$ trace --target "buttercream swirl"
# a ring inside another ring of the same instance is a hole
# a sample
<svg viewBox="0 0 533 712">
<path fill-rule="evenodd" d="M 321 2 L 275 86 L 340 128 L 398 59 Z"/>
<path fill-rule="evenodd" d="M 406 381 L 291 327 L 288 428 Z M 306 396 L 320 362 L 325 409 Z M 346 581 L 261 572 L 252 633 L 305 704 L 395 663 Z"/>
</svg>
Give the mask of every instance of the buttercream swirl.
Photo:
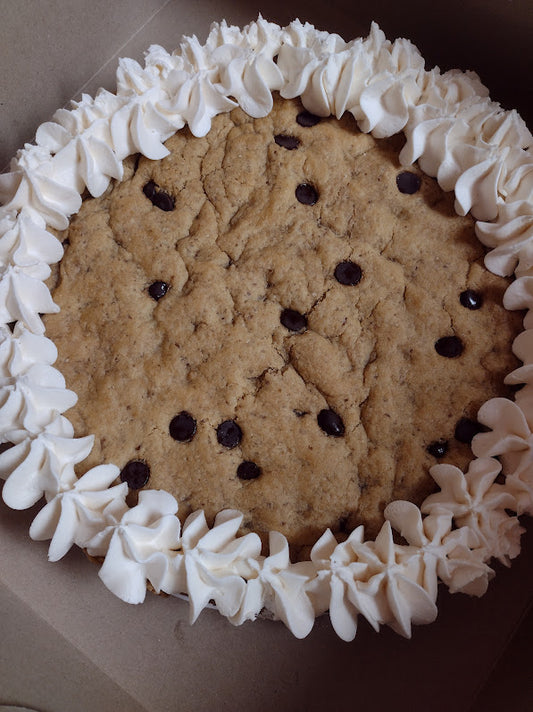
<svg viewBox="0 0 533 712">
<path fill-rule="evenodd" d="M 226 96 L 233 97 L 245 112 L 256 119 L 269 114 L 273 106 L 272 91 L 281 89 L 283 85 L 283 76 L 281 70 L 274 60 L 281 46 L 281 39 L 278 26 L 259 18 L 258 22 L 248 27 L 241 33 L 237 27 L 228 27 L 224 22 L 213 26 L 206 42 L 212 53 L 212 61 L 218 66 L 220 87 Z"/>
<path fill-rule="evenodd" d="M 4 378 L 15 377 L 27 372 L 36 362 L 50 366 L 57 360 L 57 348 L 51 340 L 42 335 L 37 335 L 27 329 L 23 322 L 17 322 L 12 331 L 8 326 L 0 325 L 0 376 Z"/>
<path fill-rule="evenodd" d="M 98 574 L 106 586 L 121 599 L 129 603 L 141 603 L 145 597 L 147 580 L 158 593 L 171 564 L 170 551 L 178 545 L 179 521 L 175 516 L 178 506 L 176 501 L 170 494 L 163 491 L 147 490 L 139 493 L 138 504 L 130 509 L 125 505 L 124 498 L 127 492 L 126 482 L 109 490 L 115 495 L 108 501 L 99 502 L 92 500 L 92 488 L 84 492 L 83 509 L 79 508 L 92 524 L 96 513 L 95 531 L 88 530 L 82 545 L 86 547 L 89 555 L 106 557 Z M 119 474 L 115 471 L 113 479 Z"/>
<path fill-rule="evenodd" d="M 56 313 L 60 310 L 55 304 L 46 285 L 39 278 L 29 274 L 26 269 L 10 265 L 4 268 L 0 268 L 0 321 L 4 324 L 20 321 L 24 323 L 34 332 L 40 334 L 44 333 L 44 325 L 39 315 L 47 313 Z"/>
<path fill-rule="evenodd" d="M 77 397 L 75 393 L 66 389 L 64 378 L 60 372 L 53 368 L 44 364 L 36 363 L 19 375 L 0 379 L 0 427 L 2 435 L 2 442 L 18 442 L 24 433 L 37 434 L 59 414 L 63 413 L 77 402 Z"/>
<path fill-rule="evenodd" d="M 516 511 L 520 514 L 526 513 L 533 516 L 533 411 L 531 407 L 531 385 L 527 385 L 522 394 L 520 404 L 501 398 L 491 399 L 481 407 L 478 416 L 480 422 L 491 429 L 490 432 L 477 434 L 472 444 L 473 452 L 480 457 L 499 457 L 507 474 L 506 484 L 516 501 Z"/>
<path fill-rule="evenodd" d="M 12 445 L 0 454 L 0 476 L 5 479 L 2 495 L 9 507 L 23 509 L 45 500 L 29 531 L 34 539 L 50 539 L 49 558 L 56 561 L 75 544 L 104 559 L 99 574 L 105 585 L 123 600 L 138 604 L 145 598 L 147 583 L 156 591 L 189 598 L 191 622 L 211 603 L 236 626 L 264 612 L 283 621 L 298 638 L 311 631 L 316 616 L 328 610 L 334 630 L 346 641 L 355 637 L 360 614 L 376 629 L 384 624 L 409 637 L 412 625 L 434 620 L 439 580 L 454 592 L 482 595 L 494 573 L 489 564 L 494 557 L 506 564 L 518 554 L 521 529 L 517 515 L 533 512 L 533 152 L 531 135 L 516 112 L 501 110 L 473 72 L 425 70 L 423 58 L 413 45 L 402 38 L 391 43 L 374 22 L 368 37 L 348 41 L 296 20 L 284 29 L 261 18 L 244 28 L 214 23 L 204 45 L 195 37 L 184 37 L 172 55 L 156 44 L 147 51 L 144 65 L 124 58 L 118 66 L 116 94 L 103 90 L 59 111 L 37 130 L 35 145 L 26 145 L 12 161 L 9 173 L 0 176 L 0 355 L 0 441 Z M 525 329 L 512 346 L 523 365 L 507 376 L 507 383 L 526 383 L 513 400 L 490 399 L 479 411 L 479 421 L 490 429 L 473 438 L 474 458 L 466 472 L 444 463 L 430 469 L 440 490 L 418 507 L 406 501 L 388 504 L 383 527 L 374 541 L 366 540 L 361 526 L 339 543 L 328 529 L 313 546 L 309 560 L 292 564 L 286 538 L 271 531 L 266 554 L 256 533 L 241 534 L 242 513 L 224 509 L 209 528 L 203 512 L 192 513 L 181 527 L 176 499 L 164 491 L 140 491 L 137 506 L 127 506 L 125 483 L 117 484 L 118 468 L 110 464 L 92 468 L 78 479 L 74 467 L 87 458 L 94 437 L 76 438 L 65 413 L 77 399 L 53 365 L 58 352 L 45 336 L 40 314 L 57 311 L 45 282 L 63 247 L 48 228 L 62 230 L 80 206 L 82 191 L 101 196 L 112 180 L 122 180 L 124 158 L 137 151 L 153 160 L 167 156 L 166 139 L 186 124 L 195 136 L 205 136 L 215 115 L 239 106 L 253 118 L 268 115 L 275 89 L 284 97 L 300 96 L 305 107 L 319 116 L 353 114 L 361 130 L 380 138 L 403 131 L 406 141 L 399 158 L 403 166 L 416 162 L 446 190 L 455 190 L 457 212 L 474 214 L 478 237 L 489 249 L 485 265 L 497 274 L 517 276 L 505 294 L 505 307 L 526 310 Z"/>
<path fill-rule="evenodd" d="M 306 586 L 310 576 L 314 569 L 309 563 L 291 564 L 288 542 L 284 536 L 278 532 L 269 532 L 269 556 L 264 559 L 261 566 L 256 565 L 257 571 L 257 577 L 250 577 L 248 581 L 245 601 L 248 614 L 245 618 L 250 618 L 250 599 L 252 600 L 251 613 L 255 616 L 258 612 L 259 601 L 263 601 L 266 610 L 270 612 L 275 619 L 280 620 L 287 626 L 296 637 L 303 638 L 311 631 L 314 623 L 315 612 L 306 591 Z"/>
<path fill-rule="evenodd" d="M 349 641 L 356 636 L 358 614 L 363 615 L 376 631 L 384 623 L 406 637 L 410 637 L 412 622 L 431 622 L 436 616 L 437 610 L 431 593 L 422 586 L 420 562 L 415 566 L 406 566 L 402 560 L 403 550 L 408 548 L 394 543 L 390 522 L 386 521 L 375 541 L 364 541 L 363 527 L 358 527 L 345 542 L 338 544 L 329 530 L 324 534 L 312 550 L 311 559 L 317 564 L 318 572 L 316 579 L 310 582 L 310 592 L 318 599 L 316 605 L 326 609 L 325 602 L 319 598 L 324 596 L 324 584 L 330 589 L 328 605 L 332 624 L 339 637 Z"/>
<path fill-rule="evenodd" d="M 41 432 L 33 436 L 27 436 L 0 454 L 0 477 L 6 480 L 2 492 L 3 499 L 12 509 L 23 509 L 33 506 L 42 498 L 45 492 L 59 491 L 60 486 L 73 483 L 76 479 L 74 465 L 80 463 L 88 456 L 94 441 L 94 437 L 74 438 L 71 425 L 64 417 L 58 416 L 51 423 L 46 425 Z"/>
<path fill-rule="evenodd" d="M 522 531 L 517 517 L 508 514 L 507 510 L 516 511 L 517 507 L 515 499 L 507 486 L 494 483 L 501 470 L 501 464 L 493 458 L 481 457 L 470 463 L 469 470 L 465 474 L 457 467 L 446 464 L 437 465 L 431 468 L 431 474 L 441 489 L 439 493 L 428 496 L 422 506 L 422 512 L 428 514 L 437 513 L 443 510 L 451 513 L 458 527 L 466 527 L 468 531 L 470 548 L 485 550 L 485 560 L 495 557 L 505 564 L 518 555 L 520 548 L 519 542 Z"/>
<path fill-rule="evenodd" d="M 190 605 L 190 621 L 194 622 L 203 609 L 212 601 L 230 620 L 240 613 L 245 594 L 246 580 L 252 574 L 253 566 L 250 562 L 256 562 L 260 556 L 261 544 L 259 537 L 253 533 L 236 538 L 243 516 L 242 514 L 233 510 L 224 510 L 218 514 L 211 530 L 208 526 L 203 512 L 199 511 L 190 515 L 185 522 L 176 555 L 172 561 L 173 571 L 164 588 L 165 592 L 188 594 Z"/>
<path fill-rule="evenodd" d="M 320 116 L 336 115 L 339 119 L 345 111 L 351 111 L 363 132 L 371 132 L 377 138 L 390 136 L 403 129 L 408 120 L 410 107 L 414 104 L 420 93 L 418 81 L 423 69 L 423 60 L 416 49 L 406 40 L 398 40 L 391 45 L 376 23 L 372 23 L 370 35 L 366 40 L 360 39 L 347 43 L 338 35 L 317 31 L 311 24 L 294 21 L 287 30 L 287 36 L 279 54 L 278 65 L 285 75 L 285 83 L 280 94 L 287 99 L 300 96 L 307 109 Z"/>
<path fill-rule="evenodd" d="M 122 163 L 112 139 L 111 126 L 112 117 L 121 109 L 124 102 L 108 92 L 101 91 L 94 101 L 84 95 L 81 102 L 75 105 L 72 111 L 61 110 L 54 115 L 54 120 L 40 126 L 36 134 L 36 142 L 55 155 L 56 169 L 66 184 L 75 186 L 80 194 L 86 187 L 94 197 L 100 196 L 106 189 L 111 178 L 119 180 L 123 177 Z"/>
<path fill-rule="evenodd" d="M 485 262 L 488 268 L 495 273 L 504 276 L 510 276 L 515 269 L 519 275 L 528 270 L 533 262 L 533 226 L 532 203 L 527 201 L 517 201 L 506 203 L 500 207 L 497 220 L 490 222 L 476 222 L 476 233 L 481 242 L 492 249 L 485 258 Z"/>
<path fill-rule="evenodd" d="M 169 77 L 169 98 L 165 106 L 166 110 L 176 116 L 181 117 L 182 122 L 187 123 L 194 136 L 205 136 L 211 128 L 211 120 L 220 113 L 231 110 L 237 106 L 235 101 L 224 95 L 219 82 L 219 72 L 218 68 L 211 58 L 212 54 L 207 47 L 201 45 L 196 37 L 183 38 L 180 48 L 177 67 Z"/>
<path fill-rule="evenodd" d="M 37 221 L 44 219 L 47 224 L 56 229 L 63 230 L 68 226 L 68 218 L 81 207 L 81 197 L 75 186 L 61 181 L 61 166 L 44 146 L 26 144 L 12 161 L 9 172 L 0 176 L 0 201 L 4 204 L 0 217 L 9 210 L 20 210 L 24 208 L 29 214 L 35 214 Z"/>
<path fill-rule="evenodd" d="M 118 476 L 118 468 L 113 465 L 101 465 L 91 469 L 72 483 L 65 483 L 59 490 L 46 492 L 47 502 L 34 519 L 30 528 L 30 536 L 36 540 L 51 540 L 48 556 L 50 561 L 56 561 L 63 557 L 74 544 L 84 547 L 102 531 L 103 524 L 111 517 L 117 518 L 117 510 L 121 512 L 128 507 L 125 502 L 128 486 L 124 483 L 111 486 Z"/>
<path fill-rule="evenodd" d="M 45 229 L 44 221 L 40 225 L 23 209 L 18 214 L 14 212 L 4 214 L 0 219 L 0 264 L 4 266 L 12 265 L 17 267 L 36 279 L 43 280 L 47 279 L 50 275 L 49 265 L 58 262 L 63 254 L 63 249 L 59 240 Z"/>
</svg>

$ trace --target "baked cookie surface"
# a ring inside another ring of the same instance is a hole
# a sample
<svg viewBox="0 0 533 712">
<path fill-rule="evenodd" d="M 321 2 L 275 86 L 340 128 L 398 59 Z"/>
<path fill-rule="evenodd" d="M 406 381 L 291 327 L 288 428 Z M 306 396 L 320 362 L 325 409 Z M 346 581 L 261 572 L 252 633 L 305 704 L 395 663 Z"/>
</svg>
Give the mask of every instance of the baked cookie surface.
<svg viewBox="0 0 533 712">
<path fill-rule="evenodd" d="M 228 506 L 245 512 L 244 527 L 258 532 L 281 531 L 295 547 L 311 545 L 326 527 L 341 533 L 363 522 L 371 534 L 379 529 L 385 504 L 398 498 L 420 503 L 435 486 L 427 471 L 446 452 L 446 461 L 464 468 L 472 453 L 456 428 L 462 418 L 474 419 L 480 404 L 502 391 L 503 376 L 517 365 L 507 346 L 520 328 L 520 317 L 500 307 L 507 282 L 483 268 L 484 249 L 474 234 L 473 220 L 455 215 L 452 197 L 414 167 L 405 173 L 397 161 L 402 138 L 379 140 L 358 131 L 353 118 L 314 120 L 297 101 L 277 99 L 269 116 L 253 120 L 240 109 L 217 116 L 207 137 L 195 138 L 184 128 L 165 143 L 172 153 L 159 163 L 142 158 L 129 166 L 129 175 L 100 198 L 86 200 L 65 236 L 67 247 L 53 295 L 62 312 L 46 317 L 46 331 L 59 349 L 58 367 L 80 400 L 68 414 L 78 436 L 96 433 L 96 443 L 84 467 L 112 461 L 122 469 L 135 461 L 136 488 L 149 471 L 148 487 L 168 490 L 178 499 L 180 516 L 202 508 L 209 518 Z"/>
</svg>

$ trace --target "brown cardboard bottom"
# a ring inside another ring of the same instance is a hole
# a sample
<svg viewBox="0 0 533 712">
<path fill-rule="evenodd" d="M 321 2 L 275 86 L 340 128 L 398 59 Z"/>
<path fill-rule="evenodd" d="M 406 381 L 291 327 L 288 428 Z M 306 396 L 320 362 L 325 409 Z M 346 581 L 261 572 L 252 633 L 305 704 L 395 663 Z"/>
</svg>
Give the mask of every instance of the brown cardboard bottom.
<svg viewBox="0 0 533 712">
<path fill-rule="evenodd" d="M 170 710 L 255 710 L 259 712 L 332 709 L 357 702 L 363 709 L 396 709 L 425 712 L 429 701 L 434 712 L 470 710 L 521 620 L 533 596 L 530 559 L 533 548 L 533 530 L 524 539 L 524 551 L 509 570 L 500 568 L 486 595 L 479 599 L 439 592 L 439 616 L 434 624 L 414 628 L 412 640 L 405 640 L 385 627 L 377 634 L 362 620 L 356 639 L 350 644 L 337 639 L 326 615 L 318 619 L 308 639 L 296 640 L 280 622 L 258 620 L 235 628 L 215 611 L 205 610 L 193 626 L 188 623 L 189 610 L 186 601 L 149 594 L 141 606 L 126 605 L 107 591 L 97 576 L 97 568 L 77 549 L 55 564 L 47 562 L 47 543 L 31 542 L 26 533 L 35 512 L 14 512 L 1 504 L 0 509 L 1 574 L 0 599 L 2 641 L 0 663 L 0 702 L 37 707 L 44 710 L 144 710 L 155 712 Z M 498 681 L 507 695 L 507 678 Z"/>
<path fill-rule="evenodd" d="M 142 606 L 126 605 L 107 591 L 97 576 L 97 569 L 77 549 L 55 564 L 47 562 L 47 543 L 31 542 L 27 532 L 35 511 L 14 512 L 1 503 L 0 512 L 0 704 L 24 705 L 48 712 L 110 710 L 165 712 L 169 710 L 308 711 L 344 708 L 455 711 L 504 709 L 500 694 L 527 709 L 531 704 L 531 687 L 524 660 L 511 646 L 507 659 L 504 653 L 533 599 L 533 580 L 530 563 L 533 547 L 533 526 L 524 537 L 524 551 L 509 571 L 501 567 L 486 596 L 479 600 L 440 591 L 438 620 L 430 626 L 415 628 L 412 640 L 405 640 L 386 628 L 377 634 L 362 621 L 356 640 L 346 645 L 335 636 L 326 615 L 318 619 L 310 636 L 298 642 L 281 623 L 261 619 L 236 629 L 214 611 L 206 610 L 192 627 L 186 601 L 149 595 Z M 206 35 L 211 21 L 223 19 L 242 25 L 261 14 L 283 25 L 298 16 L 347 38 L 367 33 L 371 19 L 376 19 L 390 38 L 406 35 L 418 45 L 429 64 L 477 69 L 495 97 L 508 107 L 517 106 L 533 124 L 529 40 L 533 26 L 533 14 L 530 2 L 462 3 L 456 0 L 432 6 L 431 17 L 422 1 L 395 3 L 378 0 L 362 8 L 337 0 L 326 3 L 280 2 L 184 2 L 156 0 L 118 0 L 114 2 L 71 0 L 24 1 L 0 0 L 3 61 L 0 125 L 0 166 L 4 166 L 17 148 L 32 137 L 38 125 L 82 90 L 93 93 L 100 84 L 112 89 L 117 55 L 141 58 L 143 49 L 156 42 L 171 50 L 182 33 Z M 509 691 L 509 669 L 513 669 L 513 690 Z M 525 645 L 520 630 L 517 645 Z"/>
</svg>

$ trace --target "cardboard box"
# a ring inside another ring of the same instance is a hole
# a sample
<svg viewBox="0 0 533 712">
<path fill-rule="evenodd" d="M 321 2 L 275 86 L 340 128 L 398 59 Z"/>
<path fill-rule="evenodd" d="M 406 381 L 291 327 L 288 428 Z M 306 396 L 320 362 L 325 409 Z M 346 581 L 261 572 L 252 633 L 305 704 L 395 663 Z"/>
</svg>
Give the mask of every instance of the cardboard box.
<svg viewBox="0 0 533 712">
<path fill-rule="evenodd" d="M 509 571 L 500 568 L 486 596 L 478 600 L 441 591 L 438 618 L 433 625 L 415 628 L 410 642 L 385 629 L 378 636 L 362 620 L 356 640 L 348 644 L 337 639 L 326 616 L 318 619 L 310 636 L 299 642 L 279 623 L 261 620 L 235 628 L 215 612 L 206 610 L 192 628 L 188 622 L 188 605 L 184 601 L 150 595 L 142 606 L 127 606 L 108 592 L 98 578 L 95 567 L 76 549 L 55 565 L 47 562 L 47 543 L 31 542 L 27 531 L 36 511 L 14 512 L 0 503 L 0 704 L 24 705 L 48 712 L 79 711 L 148 712 L 225 710 L 267 712 L 334 710 L 350 706 L 358 709 L 467 712 L 486 683 L 533 600 L 533 577 L 529 564 L 533 546 L 533 526 L 524 538 L 524 551 Z M 405 0 L 402 4 L 378 0 L 362 8 L 346 1 L 312 2 L 182 2 L 175 0 L 92 0 L 0 0 L 2 61 L 0 123 L 0 166 L 5 166 L 18 147 L 31 140 L 38 125 L 82 91 L 93 93 L 100 85 L 112 89 L 118 55 L 142 59 L 142 51 L 155 42 L 171 50 L 183 33 L 205 37 L 211 21 L 224 18 L 240 26 L 256 18 L 259 11 L 267 18 L 284 25 L 297 16 L 348 38 L 367 33 L 371 20 L 376 19 L 389 38 L 406 35 L 418 45 L 428 64 L 478 70 L 494 97 L 508 108 L 517 107 L 533 126 L 530 37 L 533 29 L 533 9 L 529 0 L 518 2 L 452 0 L 430 8 L 420 0 Z M 515 700 L 527 708 L 532 703 L 526 668 L 516 676 Z M 491 682 L 492 709 L 504 709 L 497 696 L 510 680 Z"/>
</svg>

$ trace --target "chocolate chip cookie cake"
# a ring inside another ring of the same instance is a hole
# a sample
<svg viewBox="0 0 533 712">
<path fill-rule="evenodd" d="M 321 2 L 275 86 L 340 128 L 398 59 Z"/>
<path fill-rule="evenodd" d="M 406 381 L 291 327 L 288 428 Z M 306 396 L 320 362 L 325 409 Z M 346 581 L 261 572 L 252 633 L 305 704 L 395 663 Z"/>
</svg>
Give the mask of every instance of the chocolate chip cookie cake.
<svg viewBox="0 0 533 712">
<path fill-rule="evenodd" d="M 75 543 L 101 563 L 100 577 L 113 592 L 128 602 L 142 602 L 146 589 L 189 597 L 192 621 L 210 601 L 235 625 L 265 612 L 284 621 L 298 638 L 310 632 L 315 616 L 328 610 L 337 634 L 353 639 L 360 613 L 376 628 L 385 623 L 407 636 L 413 624 L 433 621 L 439 580 L 453 590 L 481 596 L 492 576 L 491 558 L 506 562 L 519 553 L 520 515 L 531 513 L 529 319 L 530 293 L 529 238 L 533 233 L 531 136 L 517 113 L 502 111 L 473 73 L 426 71 L 420 54 L 406 39 L 389 42 L 375 24 L 367 37 L 348 42 L 295 20 L 285 29 L 261 19 L 242 29 L 214 24 L 205 44 L 185 37 L 174 54 L 151 46 L 144 67 L 131 60 L 121 60 L 116 94 L 103 91 L 59 112 L 14 159 L 11 172 L 0 178 L 1 210 L 3 394 L 0 411 L 5 452 L 0 455 L 4 501 L 18 509 L 45 499 L 29 533 L 35 539 L 51 539 L 50 558 L 56 561 Z"/>
</svg>

